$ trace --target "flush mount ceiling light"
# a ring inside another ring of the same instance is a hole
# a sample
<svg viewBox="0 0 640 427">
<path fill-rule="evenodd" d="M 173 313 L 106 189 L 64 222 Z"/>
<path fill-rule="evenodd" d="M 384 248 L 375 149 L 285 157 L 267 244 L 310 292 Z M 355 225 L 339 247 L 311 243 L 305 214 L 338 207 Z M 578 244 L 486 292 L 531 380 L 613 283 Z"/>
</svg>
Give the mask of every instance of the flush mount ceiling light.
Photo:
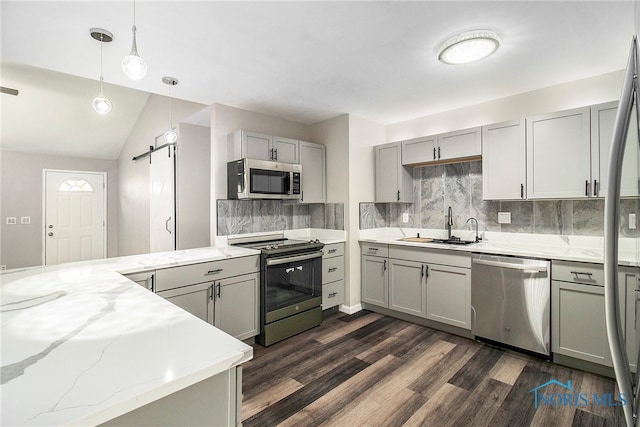
<svg viewBox="0 0 640 427">
<path fill-rule="evenodd" d="M 163 138 L 166 143 L 174 143 L 177 141 L 178 137 L 177 133 L 174 128 L 172 124 L 172 108 L 171 88 L 170 91 L 170 96 L 169 103 L 170 101 L 169 116 L 169 129 L 163 133 Z M 170 88 L 178 84 L 178 80 L 172 77 L 165 76 L 162 78 L 162 82 L 170 86 Z"/>
<path fill-rule="evenodd" d="M 499 48 L 501 41 L 498 35 L 494 32 L 490 30 L 475 30 L 459 34 L 449 39 L 442 44 L 438 53 L 438 58 L 442 63 L 455 65 L 473 62 L 487 57 L 492 54 Z"/>
<path fill-rule="evenodd" d="M 92 104 L 93 109 L 98 113 L 103 115 L 109 113 L 112 109 L 112 105 L 109 99 L 104 96 L 103 91 L 103 43 L 112 41 L 113 37 L 112 33 L 106 30 L 99 28 L 90 28 L 90 34 L 93 39 L 100 41 L 100 92 L 98 96 L 93 99 Z"/>
<path fill-rule="evenodd" d="M 122 61 L 122 68 L 125 74 L 130 78 L 134 80 L 142 79 L 147 73 L 147 65 L 143 58 L 140 57 L 137 50 L 136 34 L 137 30 L 135 23 L 135 0 L 133 1 L 133 24 L 132 29 L 133 35 L 132 48 L 130 54 L 124 57 Z"/>
</svg>

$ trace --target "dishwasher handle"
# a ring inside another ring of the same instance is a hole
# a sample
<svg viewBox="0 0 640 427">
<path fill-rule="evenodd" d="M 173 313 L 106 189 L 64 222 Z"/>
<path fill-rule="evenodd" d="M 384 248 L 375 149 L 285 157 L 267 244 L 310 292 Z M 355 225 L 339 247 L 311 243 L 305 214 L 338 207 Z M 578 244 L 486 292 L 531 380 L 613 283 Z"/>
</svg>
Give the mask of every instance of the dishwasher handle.
<svg viewBox="0 0 640 427">
<path fill-rule="evenodd" d="M 481 259 L 473 259 L 473 263 L 483 265 L 501 268 L 513 269 L 518 270 L 529 272 L 535 272 L 539 273 L 548 271 L 547 266 L 535 265 L 529 265 L 512 263 L 506 262 L 485 260 Z"/>
</svg>

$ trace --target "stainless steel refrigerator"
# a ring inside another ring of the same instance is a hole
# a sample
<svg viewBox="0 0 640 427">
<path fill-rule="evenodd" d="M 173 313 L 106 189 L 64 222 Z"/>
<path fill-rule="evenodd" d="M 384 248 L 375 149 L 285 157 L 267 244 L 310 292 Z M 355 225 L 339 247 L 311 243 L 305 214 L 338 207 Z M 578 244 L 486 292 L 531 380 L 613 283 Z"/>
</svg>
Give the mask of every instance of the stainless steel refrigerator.
<svg viewBox="0 0 640 427">
<path fill-rule="evenodd" d="M 636 135 L 640 134 L 638 109 L 639 91 L 638 76 L 640 72 L 639 61 L 640 57 L 637 36 L 633 36 L 632 44 L 615 122 L 609 160 L 608 181 L 605 198 L 604 229 L 605 312 L 606 328 L 616 379 L 620 393 L 626 402 L 622 407 L 624 412 L 626 423 L 629 427 L 638 425 L 637 419 L 639 402 L 638 373 L 634 377 L 629 365 L 629 359 L 623 333 L 621 314 L 618 297 L 619 290 L 618 285 L 619 241 L 621 179 L 625 148 L 630 134 L 635 137 L 630 139 L 637 145 Z M 635 301 L 636 305 L 636 330 L 627 333 L 636 333 L 636 343 L 640 343 L 638 313 L 640 294 L 640 289 L 636 283 Z M 640 241 L 636 238 L 635 253 L 636 266 L 640 258 Z M 631 356 L 640 362 L 638 354 Z M 636 172 L 638 164 L 636 160 Z M 640 178 L 638 184 L 640 188 Z"/>
</svg>

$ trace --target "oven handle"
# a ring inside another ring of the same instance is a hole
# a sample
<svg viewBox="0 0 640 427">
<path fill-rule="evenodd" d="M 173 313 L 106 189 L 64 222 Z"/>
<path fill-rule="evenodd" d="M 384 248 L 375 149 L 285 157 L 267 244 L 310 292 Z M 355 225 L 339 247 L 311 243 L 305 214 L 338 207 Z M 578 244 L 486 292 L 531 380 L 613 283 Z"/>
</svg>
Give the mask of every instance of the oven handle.
<svg viewBox="0 0 640 427">
<path fill-rule="evenodd" d="M 294 262 L 312 259 L 319 258 L 323 256 L 323 251 L 317 251 L 319 252 L 314 252 L 307 254 L 291 256 L 284 257 L 278 258 L 267 259 L 266 264 L 267 266 L 271 266 L 285 264 L 290 262 Z"/>
</svg>

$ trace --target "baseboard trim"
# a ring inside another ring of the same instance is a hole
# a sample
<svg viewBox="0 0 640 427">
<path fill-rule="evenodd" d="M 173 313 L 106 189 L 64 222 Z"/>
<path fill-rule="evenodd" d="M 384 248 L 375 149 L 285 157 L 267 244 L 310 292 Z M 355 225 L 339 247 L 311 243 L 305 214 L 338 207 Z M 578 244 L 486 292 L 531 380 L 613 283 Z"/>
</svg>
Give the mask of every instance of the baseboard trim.
<svg viewBox="0 0 640 427">
<path fill-rule="evenodd" d="M 351 306 L 347 306 L 343 304 L 339 306 L 339 311 L 350 315 L 358 312 L 362 310 L 363 310 L 362 304 L 358 302 L 358 304 Z"/>
</svg>

